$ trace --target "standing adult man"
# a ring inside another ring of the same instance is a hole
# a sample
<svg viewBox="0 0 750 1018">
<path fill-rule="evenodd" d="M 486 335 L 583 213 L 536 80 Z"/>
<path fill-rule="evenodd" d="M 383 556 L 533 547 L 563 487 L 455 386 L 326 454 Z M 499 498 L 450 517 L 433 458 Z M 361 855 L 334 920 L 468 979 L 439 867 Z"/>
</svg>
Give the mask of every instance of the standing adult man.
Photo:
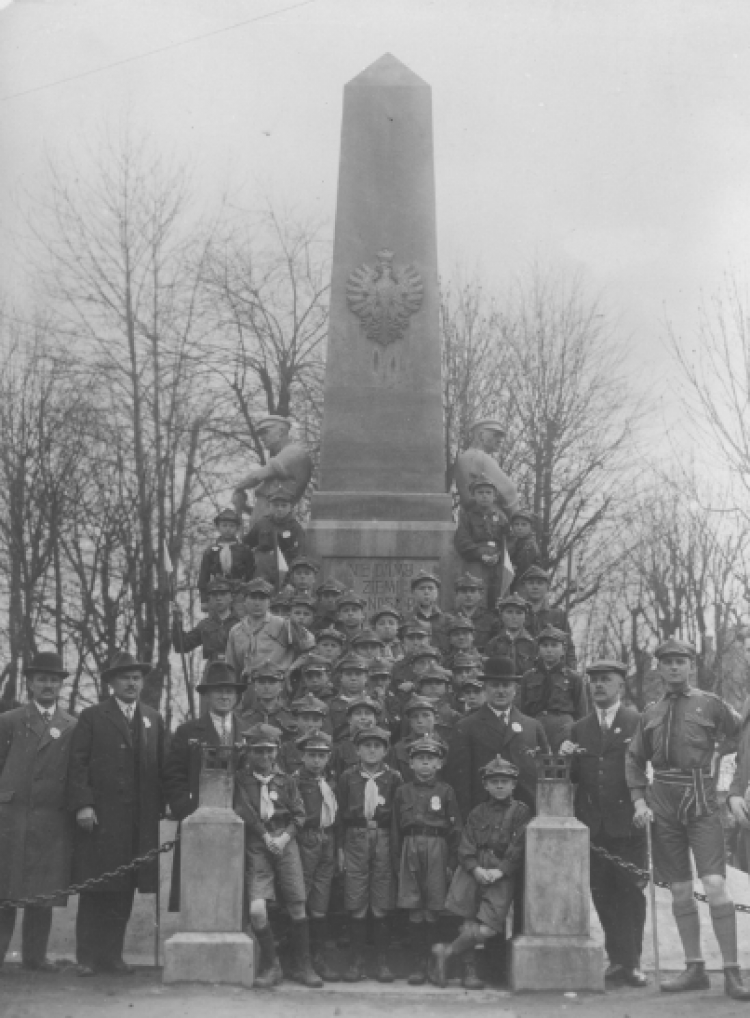
<svg viewBox="0 0 750 1018">
<path fill-rule="evenodd" d="M 533 565 L 520 577 L 518 585 L 521 589 L 521 595 L 529 602 L 528 621 L 527 627 L 532 637 L 538 639 L 542 630 L 551 626 L 565 633 L 567 640 L 565 658 L 566 665 L 575 672 L 577 665 L 576 651 L 568 618 L 563 609 L 550 607 L 548 598 L 550 585 L 550 578 L 547 572 L 538 565 Z"/>
<path fill-rule="evenodd" d="M 485 791 L 479 769 L 500 754 L 520 769 L 515 797 L 535 809 L 537 775 L 536 758 L 538 753 L 549 753 L 549 744 L 543 727 L 538 721 L 522 714 L 514 705 L 519 676 L 515 675 L 511 660 L 502 657 L 487 659 L 480 677 L 483 681 L 486 702 L 477 710 L 456 723 L 445 769 L 446 779 L 455 790 L 462 816 L 468 816 L 471 810 L 485 799 Z"/>
<path fill-rule="evenodd" d="M 634 811 L 625 774 L 626 753 L 640 721 L 638 710 L 621 704 L 621 687 L 627 668 L 621 661 L 601 659 L 588 666 L 594 710 L 573 724 L 570 737 L 559 749 L 563 755 L 573 754 L 571 778 L 576 785 L 575 809 L 577 818 L 589 827 L 591 844 L 643 869 L 648 865 L 645 833 L 633 824 Z M 643 881 L 638 880 L 592 851 L 590 865 L 591 895 L 605 935 L 605 947 L 610 963 L 605 975 L 608 980 L 636 987 L 646 987 L 647 980 L 640 967 L 646 909 Z"/>
<path fill-rule="evenodd" d="M 498 491 L 498 504 L 503 511 L 511 512 L 518 507 L 519 501 L 516 486 L 499 466 L 495 458 L 506 430 L 499 421 L 489 418 L 483 418 L 473 423 L 468 448 L 457 456 L 454 466 L 454 477 L 462 507 L 467 508 L 472 502 L 471 483 L 483 474 L 492 481 Z"/>
<path fill-rule="evenodd" d="M 62 683 L 68 674 L 57 653 L 41 652 L 36 654 L 25 672 L 29 697 L 29 704 L 0 715 L 0 899 L 30 898 L 66 888 L 71 882 L 72 821 L 65 809 L 65 778 L 75 720 L 58 705 Z M 68 897 L 61 896 L 51 903 L 25 907 L 22 928 L 22 963 L 24 968 L 47 973 L 57 972 L 59 967 L 46 958 L 53 906 L 65 907 Z M 15 926 L 16 908 L 0 907 L 0 965 L 4 961 Z"/>
<path fill-rule="evenodd" d="M 270 454 L 266 464 L 256 467 L 237 484 L 233 500 L 239 513 L 246 507 L 245 489 L 256 488 L 256 503 L 250 521 L 250 528 L 269 511 L 268 496 L 275 484 L 281 480 L 289 488 L 292 501 L 294 505 L 302 498 L 312 475 L 312 461 L 308 450 L 302 442 L 292 440 L 290 436 L 291 421 L 286 417 L 270 414 L 257 421 L 256 430 L 260 441 Z"/>
<path fill-rule="evenodd" d="M 83 710 L 73 734 L 68 774 L 68 806 L 75 816 L 77 827 L 74 848 L 74 877 L 77 883 L 108 873 L 159 846 L 164 725 L 158 712 L 138 701 L 145 675 L 151 668 L 126 652 L 117 652 L 101 680 L 111 685 L 112 695 L 99 704 Z M 134 970 L 122 960 L 123 942 L 136 891 L 152 894 L 158 892 L 158 864 L 156 860 L 81 893 L 76 928 L 78 975 L 89 976 L 100 970 L 130 975 Z"/>
<path fill-rule="evenodd" d="M 677 992 L 710 987 L 700 947 L 700 919 L 694 895 L 691 853 L 708 899 L 712 925 L 723 956 L 726 994 L 734 999 L 750 1000 L 750 990 L 742 985 L 737 952 L 737 931 L 734 905 L 727 892 L 724 836 L 716 796 L 716 788 L 711 766 L 715 751 L 722 739 L 738 736 L 741 725 L 740 716 L 718 696 L 690 686 L 695 660 L 695 649 L 683 640 L 669 639 L 654 651 L 667 689 L 660 700 L 646 708 L 629 749 L 626 765 L 627 780 L 635 807 L 634 823 L 641 828 L 652 821 L 654 866 L 657 878 L 670 883 L 673 913 L 686 956 L 686 970 L 678 976 L 661 984 L 661 991 Z M 650 760 L 653 767 L 653 783 L 649 790 L 645 767 Z"/>
</svg>

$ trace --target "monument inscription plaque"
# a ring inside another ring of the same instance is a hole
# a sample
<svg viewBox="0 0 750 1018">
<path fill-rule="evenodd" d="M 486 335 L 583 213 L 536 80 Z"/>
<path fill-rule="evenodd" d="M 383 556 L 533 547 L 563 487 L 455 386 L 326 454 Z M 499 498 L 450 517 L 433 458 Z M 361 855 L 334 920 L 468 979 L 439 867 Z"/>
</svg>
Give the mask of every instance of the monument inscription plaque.
<svg viewBox="0 0 750 1018">
<path fill-rule="evenodd" d="M 414 558 L 408 559 L 336 557 L 326 559 L 327 575 L 343 583 L 368 603 L 366 609 L 369 614 L 386 605 L 394 605 L 404 613 L 414 608 L 410 585 L 414 575 L 423 570 L 436 573 L 441 565 L 437 558 Z"/>
</svg>

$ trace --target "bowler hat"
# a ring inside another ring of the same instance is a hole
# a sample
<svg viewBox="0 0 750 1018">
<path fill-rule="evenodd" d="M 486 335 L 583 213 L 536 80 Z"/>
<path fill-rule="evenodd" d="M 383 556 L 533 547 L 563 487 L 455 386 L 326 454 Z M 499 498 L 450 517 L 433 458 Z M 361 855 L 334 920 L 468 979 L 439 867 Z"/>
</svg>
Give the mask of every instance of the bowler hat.
<svg viewBox="0 0 750 1018">
<path fill-rule="evenodd" d="M 219 523 L 224 521 L 231 522 L 238 524 L 240 523 L 240 519 L 239 515 L 233 507 L 224 507 L 214 518 L 214 524 L 218 526 Z"/>
<path fill-rule="evenodd" d="M 408 745 L 407 750 L 409 758 L 419 753 L 434 755 L 443 758 L 447 755 L 447 749 L 444 743 L 436 737 L 425 734 Z"/>
<path fill-rule="evenodd" d="M 50 674 L 63 679 L 67 677 L 70 673 L 64 669 L 62 658 L 57 653 L 48 651 L 46 652 L 37 652 L 29 663 L 25 666 L 24 673 L 27 677 L 34 673 L 39 673 Z"/>
<path fill-rule="evenodd" d="M 199 693 L 208 692 L 211 688 L 222 687 L 231 687 L 239 691 L 245 689 L 244 683 L 238 682 L 236 676 L 234 669 L 224 661 L 214 661 L 209 663 L 203 677 L 202 682 L 195 687 Z"/>
<path fill-rule="evenodd" d="M 125 671 L 139 670 L 144 676 L 151 671 L 152 666 L 146 663 L 137 661 L 128 651 L 120 651 L 115 654 L 110 663 L 108 668 L 103 671 L 101 676 L 104 681 L 109 682 L 119 674 Z"/>
<path fill-rule="evenodd" d="M 659 660 L 666 656 L 674 656 L 687 657 L 694 660 L 696 656 L 695 648 L 687 642 L 676 638 L 670 638 L 659 645 L 654 652 L 655 657 Z"/>
<path fill-rule="evenodd" d="M 502 776 L 514 778 L 518 778 L 520 772 L 518 766 L 498 755 L 478 770 L 483 781 L 492 776 Z"/>
<path fill-rule="evenodd" d="M 488 658 L 485 662 L 483 669 L 479 676 L 485 683 L 491 681 L 516 682 L 520 682 L 522 677 L 516 674 L 512 660 L 508 657 L 502 656 Z"/>
<path fill-rule="evenodd" d="M 531 510 L 520 508 L 512 512 L 510 517 L 511 523 L 516 519 L 523 519 L 533 524 L 536 520 L 536 515 Z"/>
</svg>

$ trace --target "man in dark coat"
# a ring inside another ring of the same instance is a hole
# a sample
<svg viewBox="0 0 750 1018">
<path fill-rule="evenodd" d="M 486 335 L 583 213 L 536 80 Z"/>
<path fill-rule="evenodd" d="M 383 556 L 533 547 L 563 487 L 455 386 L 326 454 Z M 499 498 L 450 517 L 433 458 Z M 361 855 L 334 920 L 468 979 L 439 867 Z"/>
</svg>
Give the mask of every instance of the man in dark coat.
<svg viewBox="0 0 750 1018">
<path fill-rule="evenodd" d="M 43 652 L 36 654 L 26 672 L 30 702 L 0 716 L 0 899 L 30 898 L 68 887 L 71 882 L 72 819 L 65 809 L 65 778 L 75 720 L 57 704 L 61 688 L 67 674 L 57 653 Z M 24 968 L 47 973 L 58 972 L 58 967 L 46 958 L 53 906 L 65 907 L 68 897 L 61 896 L 51 903 L 25 907 L 22 928 L 22 963 Z M 16 908 L 0 908 L 0 966 L 4 960 L 14 931 Z"/>
<path fill-rule="evenodd" d="M 101 678 L 112 687 L 113 695 L 99 704 L 82 710 L 73 735 L 68 774 L 68 808 L 74 813 L 77 825 L 74 847 L 74 880 L 82 882 L 120 867 L 159 845 L 159 823 L 162 813 L 161 784 L 164 728 L 160 713 L 138 701 L 145 675 L 151 666 L 137 661 L 128 652 L 118 652 Z M 133 971 L 122 959 L 123 942 L 136 891 L 155 894 L 158 890 L 158 859 L 81 893 L 76 926 L 77 956 L 80 976 L 93 975 L 97 970 L 129 974 Z"/>
<path fill-rule="evenodd" d="M 234 713 L 245 687 L 237 678 L 232 668 L 222 661 L 209 662 L 202 684 L 195 688 L 206 697 L 207 711 L 203 716 L 180 725 L 174 733 L 164 767 L 163 781 L 165 798 L 173 818 L 181 822 L 194 812 L 199 806 L 198 796 L 202 746 L 233 745 L 242 741 L 240 726 Z M 174 854 L 169 903 L 169 911 L 179 911 L 180 859 L 180 843 L 178 839 Z"/>
<path fill-rule="evenodd" d="M 539 753 L 549 753 L 549 744 L 542 725 L 536 720 L 523 715 L 513 704 L 520 677 L 514 674 L 512 663 L 509 658 L 489 658 L 480 677 L 483 681 L 486 702 L 476 711 L 459 721 L 454 728 L 444 776 L 455 790 L 462 816 L 466 816 L 485 799 L 485 791 L 479 769 L 499 754 L 519 767 L 519 777 L 515 796 L 535 810 L 537 774 L 536 758 Z"/>
<path fill-rule="evenodd" d="M 641 714 L 633 707 L 621 705 L 620 697 L 622 681 L 626 674 L 626 666 L 618 660 L 598 660 L 588 667 L 595 710 L 573 724 L 570 738 L 559 747 L 563 755 L 573 754 L 571 777 L 576 786 L 575 810 L 577 818 L 589 827 L 591 843 L 643 869 L 648 865 L 645 832 L 633 825 L 634 810 L 625 773 L 625 761 L 629 745 L 638 726 Z M 647 986 L 646 977 L 639 968 L 646 917 L 645 882 L 631 876 L 592 852 L 590 868 L 591 893 L 605 936 L 605 946 L 610 963 L 605 975 L 608 981 L 639 987 Z"/>
</svg>

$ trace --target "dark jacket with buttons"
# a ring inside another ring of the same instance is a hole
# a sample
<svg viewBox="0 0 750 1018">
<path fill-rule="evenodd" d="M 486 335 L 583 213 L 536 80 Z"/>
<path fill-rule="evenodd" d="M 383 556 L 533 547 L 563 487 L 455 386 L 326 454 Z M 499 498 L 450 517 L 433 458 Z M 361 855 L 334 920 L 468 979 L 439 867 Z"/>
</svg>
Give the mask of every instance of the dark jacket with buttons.
<svg viewBox="0 0 750 1018">
<path fill-rule="evenodd" d="M 230 543 L 231 553 L 231 567 L 228 573 L 224 572 L 221 563 L 221 550 L 224 542 L 218 542 L 205 550 L 202 557 L 197 584 L 202 600 L 206 600 L 208 595 L 207 588 L 211 580 L 217 577 L 239 582 L 247 582 L 252 579 L 255 571 L 253 552 L 238 540 Z"/>
<path fill-rule="evenodd" d="M 296 783 L 305 808 L 305 814 L 304 829 L 319 829 L 321 824 L 321 818 L 323 802 L 323 798 L 317 778 L 303 767 L 295 773 Z M 324 778 L 336 797 L 336 779 L 326 771 Z M 331 829 L 335 830 L 335 822 Z"/>
<path fill-rule="evenodd" d="M 191 631 L 184 632 L 182 625 L 175 620 L 173 624 L 172 640 L 174 649 L 179 652 L 188 653 L 201 646 L 204 660 L 211 661 L 221 658 L 225 655 L 230 630 L 242 620 L 231 611 L 224 619 L 217 614 L 211 613 L 207 618 L 201 619 Z"/>
<path fill-rule="evenodd" d="M 499 554 L 502 560 L 505 544 L 505 538 L 508 528 L 507 518 L 503 512 L 496 508 L 483 510 L 476 506 L 460 511 L 457 528 L 454 538 L 455 549 L 465 561 L 482 561 L 482 556 Z"/>
<path fill-rule="evenodd" d="M 478 867 L 489 869 L 500 869 L 506 877 L 514 875 L 522 866 L 525 846 L 525 830 L 532 817 L 531 810 L 524 804 L 511 797 L 503 801 L 489 799 L 472 810 L 468 817 L 462 833 L 458 854 L 460 864 L 470 874 Z"/>
<path fill-rule="evenodd" d="M 455 869 L 462 826 L 458 804 L 452 787 L 438 778 L 424 784 L 413 779 L 396 789 L 393 811 L 392 846 L 394 857 L 399 859 L 402 840 L 415 832 L 413 828 L 428 828 L 442 831 L 448 845 L 448 866 Z"/>
<path fill-rule="evenodd" d="M 593 837 L 602 832 L 612 837 L 624 837 L 636 835 L 640 832 L 633 825 L 634 810 L 626 778 L 625 762 L 629 746 L 640 722 L 640 713 L 633 707 L 620 705 L 608 732 L 602 733 L 596 710 L 574 724 L 570 738 L 581 750 L 572 759 L 571 780 L 576 784 L 575 807 L 576 817 L 590 828 Z"/>
<path fill-rule="evenodd" d="M 568 641 L 566 646 L 565 661 L 569 668 L 573 669 L 577 668 L 577 658 L 569 621 L 564 610 L 560 608 L 553 608 L 545 605 L 538 610 L 529 609 L 526 628 L 534 639 L 538 639 L 540 632 L 548 626 L 552 626 L 560 630 L 568 635 Z"/>
<path fill-rule="evenodd" d="M 245 823 L 248 837 L 262 840 L 267 832 L 276 836 L 283 832 L 293 838 L 304 826 L 306 819 L 306 810 L 294 777 L 275 771 L 269 783 L 269 793 L 274 805 L 274 815 L 268 820 L 262 820 L 260 807 L 261 797 L 261 784 L 252 772 L 250 764 L 247 760 L 242 769 L 237 772 L 235 782 L 234 810 Z"/>
<path fill-rule="evenodd" d="M 524 674 L 518 696 L 518 706 L 521 711 L 531 717 L 538 717 L 543 712 L 559 714 L 568 714 L 578 721 L 588 712 L 587 694 L 582 677 L 561 662 L 549 670 L 538 660 L 535 666 Z"/>
<path fill-rule="evenodd" d="M 337 797 L 339 809 L 339 818 L 344 828 L 348 822 L 364 819 L 364 800 L 366 781 L 361 770 L 361 766 L 357 764 L 347 769 L 338 780 L 337 789 Z M 378 803 L 374 818 L 379 826 L 390 828 L 390 824 L 395 792 L 402 783 L 401 775 L 384 763 L 380 765 L 383 771 L 375 779 L 378 787 L 379 797 L 382 801 Z"/>
<path fill-rule="evenodd" d="M 533 667 L 537 654 L 537 647 L 536 640 L 523 627 L 513 639 L 504 628 L 500 628 L 487 645 L 485 654 L 490 657 L 506 656 L 513 661 L 515 674 L 521 676 Z"/>
</svg>

